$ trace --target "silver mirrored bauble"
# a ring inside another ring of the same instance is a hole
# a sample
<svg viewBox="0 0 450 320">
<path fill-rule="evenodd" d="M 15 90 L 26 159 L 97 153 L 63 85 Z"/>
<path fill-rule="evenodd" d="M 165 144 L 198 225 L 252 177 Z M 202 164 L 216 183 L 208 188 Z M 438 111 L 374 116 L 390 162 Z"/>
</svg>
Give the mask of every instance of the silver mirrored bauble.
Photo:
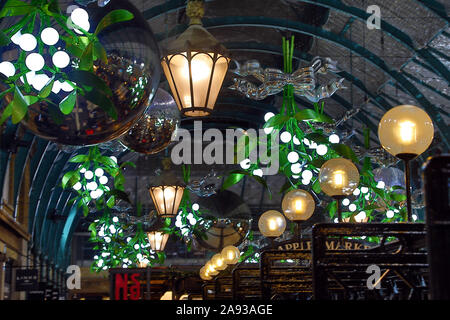
<svg viewBox="0 0 450 320">
<path fill-rule="evenodd" d="M 206 198 L 200 198 L 197 202 L 201 210 L 203 218 L 209 221 L 198 228 L 207 235 L 206 239 L 197 237 L 195 240 L 203 248 L 210 250 L 218 251 L 229 245 L 239 246 L 247 236 L 251 226 L 251 211 L 246 202 L 233 192 L 225 190 L 217 193 Z"/>
<path fill-rule="evenodd" d="M 94 33 L 100 21 L 110 12 L 121 9 L 129 11 L 134 17 L 130 20 L 111 24 L 98 33 L 98 41 L 104 49 L 104 55 L 98 46 L 94 46 L 93 57 L 94 63 L 90 77 L 73 75 L 81 68 L 81 54 L 75 55 L 76 49 L 86 51 L 81 45 L 74 45 L 75 41 L 81 42 L 82 35 L 70 18 L 64 28 L 49 15 L 48 20 L 53 28 L 59 33 L 59 39 L 53 46 L 41 43 L 40 25 L 44 22 L 37 18 L 34 29 L 26 30 L 37 38 L 38 44 L 32 53 L 40 54 L 44 59 L 46 65 L 29 78 L 33 80 L 38 75 L 42 78 L 58 80 L 59 86 L 55 82 L 48 98 L 28 107 L 28 114 L 21 122 L 34 134 L 54 142 L 69 145 L 92 145 L 112 140 L 117 138 L 131 128 L 152 100 L 159 82 L 161 73 L 159 48 L 153 34 L 141 12 L 128 1 L 122 0 L 111 1 L 102 7 L 98 6 L 97 2 L 92 2 L 84 6 L 76 2 L 65 0 L 57 0 L 52 6 L 51 10 L 58 8 L 63 15 L 69 18 L 74 11 L 79 8 L 87 12 L 88 21 L 82 23 L 89 33 Z M 26 54 L 17 43 L 12 42 L 0 49 L 0 61 L 10 61 L 14 64 L 21 54 Z M 76 84 L 77 90 L 75 106 L 68 115 L 62 114 L 59 105 L 74 89 L 68 81 Z M 27 85 L 28 79 L 24 76 L 16 81 L 16 86 L 20 87 L 23 94 L 37 96 L 41 89 Z M 58 50 L 64 51 L 69 55 L 70 61 L 68 65 L 56 68 L 54 53 Z M 19 17 L 5 17 L 0 23 L 0 30 L 5 30 L 16 24 Z M 29 66 L 17 66 L 16 74 L 29 71 Z M 115 109 L 118 118 L 111 116 L 107 106 L 112 104 Z M 104 88 L 96 82 L 89 81 L 93 78 L 102 80 Z M 5 103 L 12 99 L 12 95 L 6 95 Z"/>
<path fill-rule="evenodd" d="M 405 183 L 404 172 L 401 170 L 397 168 L 393 167 L 381 167 L 379 168 L 378 168 L 373 171 L 374 175 L 374 180 L 377 182 L 383 181 L 385 185 L 385 188 L 388 189 L 394 186 L 399 186 L 404 188 L 405 187 Z"/>
<path fill-rule="evenodd" d="M 172 96 L 164 90 L 159 88 L 152 103 L 145 111 L 143 115 L 130 130 L 120 137 L 120 142 L 133 151 L 145 154 L 155 154 L 165 149 L 171 142 L 175 134 L 180 121 L 180 113 Z"/>
</svg>

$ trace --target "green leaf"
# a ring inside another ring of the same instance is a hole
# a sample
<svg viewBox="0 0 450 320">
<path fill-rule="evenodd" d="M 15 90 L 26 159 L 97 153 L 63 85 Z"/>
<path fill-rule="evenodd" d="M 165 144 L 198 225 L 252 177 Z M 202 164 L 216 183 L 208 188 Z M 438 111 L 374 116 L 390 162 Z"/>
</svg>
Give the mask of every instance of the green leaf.
<svg viewBox="0 0 450 320">
<path fill-rule="evenodd" d="M 390 196 L 391 199 L 397 202 L 400 202 L 406 200 L 406 195 L 404 194 L 395 193 L 391 193 Z"/>
<path fill-rule="evenodd" d="M 44 98 L 48 97 L 50 94 L 53 86 L 54 80 L 54 75 L 46 84 L 39 93 L 39 97 Z"/>
<path fill-rule="evenodd" d="M 125 201 L 129 203 L 131 203 L 130 198 L 129 200 L 128 194 L 121 190 L 115 189 L 114 189 L 109 192 L 110 195 L 114 195 L 117 198 L 121 200 Z"/>
<path fill-rule="evenodd" d="M 328 138 L 323 135 L 324 134 L 318 133 L 311 133 L 307 135 L 304 137 L 310 141 L 313 141 L 318 144 L 322 143 L 323 144 L 328 144 L 329 142 Z"/>
<path fill-rule="evenodd" d="M 92 69 L 93 65 L 93 43 L 91 42 L 85 49 L 80 59 L 79 66 L 80 71 L 87 71 Z"/>
<path fill-rule="evenodd" d="M 74 90 L 59 103 L 59 108 L 62 113 L 66 115 L 70 114 L 72 111 L 75 105 L 77 96 L 77 92 L 78 91 Z"/>
<path fill-rule="evenodd" d="M 109 157 L 105 156 L 101 156 L 97 158 L 97 161 L 102 164 L 106 166 L 113 167 L 118 167 L 118 164 L 113 160 Z"/>
<path fill-rule="evenodd" d="M 268 128 L 272 127 L 276 128 L 280 128 L 284 127 L 285 123 L 290 119 L 290 117 L 286 115 L 279 114 L 272 117 L 265 123 L 264 128 Z"/>
<path fill-rule="evenodd" d="M 0 126 L 11 116 L 13 107 L 13 105 L 11 101 L 6 108 L 4 110 L 0 118 Z"/>
<path fill-rule="evenodd" d="M 341 156 L 352 161 L 357 164 L 359 161 L 356 155 L 352 149 L 346 145 L 342 144 L 333 144 L 331 147 L 333 150 Z"/>
<path fill-rule="evenodd" d="M 3 46 L 4 46 L 8 45 L 11 41 L 9 37 L 5 35 L 6 34 L 1 31 L 0 32 L 0 47 Z"/>
<path fill-rule="evenodd" d="M 299 121 L 311 120 L 313 121 L 330 123 L 334 123 L 334 121 L 329 117 L 323 114 L 320 114 L 315 111 L 311 109 L 303 109 L 295 114 L 294 117 Z"/>
<path fill-rule="evenodd" d="M 110 196 L 106 203 L 109 208 L 112 208 L 115 204 L 115 196 L 111 196 L 111 198 Z"/>
<path fill-rule="evenodd" d="M 6 17 L 10 17 L 15 16 L 24 15 L 31 12 L 32 11 L 36 10 L 36 8 L 30 4 L 26 2 L 17 0 L 8 0 L 1 11 L 0 12 L 0 18 Z"/>
<path fill-rule="evenodd" d="M 102 108 L 112 119 L 117 120 L 118 116 L 117 111 L 111 99 L 109 98 L 101 92 L 97 92 L 91 91 L 92 92 L 87 92 L 85 95 L 86 99 Z"/>
<path fill-rule="evenodd" d="M 98 41 L 97 40 L 94 44 L 94 57 L 95 59 L 99 59 L 105 64 L 109 63 L 108 62 L 107 55 L 105 50 L 102 44 Z"/>
<path fill-rule="evenodd" d="M 17 124 L 18 123 L 24 118 L 27 113 L 28 109 L 28 104 L 24 97 L 17 86 L 16 85 L 14 94 L 14 98 L 12 102 L 13 105 L 12 110 L 12 120 L 13 124 Z"/>
<path fill-rule="evenodd" d="M 321 192 L 321 188 L 320 184 L 319 179 L 315 179 L 317 180 L 313 183 L 312 188 L 315 193 L 319 193 Z"/>
<path fill-rule="evenodd" d="M 77 155 L 73 157 L 69 160 L 69 162 L 74 163 L 80 163 L 84 162 L 88 160 L 88 156 L 83 154 L 79 154 L 81 155 Z"/>
<path fill-rule="evenodd" d="M 226 180 L 224 182 L 222 186 L 222 190 L 224 190 L 238 183 L 245 175 L 246 174 L 240 173 L 230 173 Z"/>
<path fill-rule="evenodd" d="M 100 78 L 91 72 L 83 70 L 73 70 L 67 75 L 68 79 L 74 82 L 78 85 L 87 86 L 95 89 L 95 92 L 100 91 L 107 96 L 110 97 L 112 96 L 112 91 L 104 81 Z"/>
<path fill-rule="evenodd" d="M 133 14 L 127 10 L 120 9 L 118 10 L 114 10 L 110 12 L 105 16 L 103 17 L 97 26 L 96 30 L 95 30 L 94 34 L 97 35 L 103 30 L 107 27 L 113 24 L 121 22 L 128 21 L 134 18 Z"/>
<path fill-rule="evenodd" d="M 62 179 L 62 188 L 64 189 L 67 187 L 71 187 L 77 182 L 81 179 L 81 178 L 78 172 L 76 171 L 67 171 L 69 172 L 65 173 Z"/>
<path fill-rule="evenodd" d="M 136 166 L 133 162 L 129 161 L 127 161 L 125 162 L 120 165 L 120 169 L 124 168 L 125 166 L 129 166 L 135 168 L 136 168 Z"/>
</svg>

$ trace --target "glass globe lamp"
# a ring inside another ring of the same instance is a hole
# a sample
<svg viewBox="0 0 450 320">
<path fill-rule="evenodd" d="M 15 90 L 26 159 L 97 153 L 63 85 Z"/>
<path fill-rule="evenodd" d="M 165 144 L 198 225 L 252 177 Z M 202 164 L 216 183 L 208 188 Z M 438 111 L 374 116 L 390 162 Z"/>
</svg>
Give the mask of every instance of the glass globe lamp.
<svg viewBox="0 0 450 320">
<path fill-rule="evenodd" d="M 378 134 L 381 145 L 387 151 L 398 158 L 404 161 L 405 169 L 405 180 L 407 200 L 408 221 L 412 221 L 411 193 L 410 172 L 409 161 L 415 158 L 429 148 L 434 136 L 434 128 L 432 120 L 427 113 L 418 107 L 410 105 L 401 105 L 391 109 L 385 113 L 380 122 L 378 128 Z"/>
<path fill-rule="evenodd" d="M 200 269 L 199 274 L 201 279 L 207 281 L 207 280 L 211 280 L 212 278 L 206 271 L 206 267 L 204 266 Z"/>
<path fill-rule="evenodd" d="M 213 276 L 218 274 L 219 273 L 215 268 L 211 261 L 209 261 L 205 264 L 205 268 L 206 272 L 210 275 L 214 275 Z"/>
<path fill-rule="evenodd" d="M 342 158 L 330 159 L 322 165 L 319 174 L 319 182 L 322 190 L 328 195 L 336 199 L 337 207 L 338 221 L 342 223 L 341 208 L 341 200 L 343 197 L 351 195 L 358 185 L 360 176 L 357 167 L 349 160 Z"/>
<path fill-rule="evenodd" d="M 315 202 L 313 198 L 310 193 L 304 190 L 298 189 L 289 192 L 285 195 L 282 201 L 282 209 L 285 217 L 297 224 L 297 235 L 300 235 L 300 224 L 301 222 L 309 219 L 313 214 L 315 209 Z"/>
<path fill-rule="evenodd" d="M 228 265 L 236 264 L 238 261 L 240 256 L 240 252 L 238 248 L 230 245 L 222 249 L 221 254 L 224 260 L 224 264 L 225 263 Z"/>
<path fill-rule="evenodd" d="M 211 258 L 211 262 L 216 270 L 222 271 L 222 270 L 226 269 L 227 265 L 225 262 L 225 260 L 220 253 L 216 254 Z"/>
<path fill-rule="evenodd" d="M 258 222 L 258 226 L 260 231 L 264 236 L 272 239 L 278 237 L 285 231 L 286 225 L 286 221 L 284 216 L 279 212 L 275 210 L 269 210 L 261 215 Z"/>
</svg>

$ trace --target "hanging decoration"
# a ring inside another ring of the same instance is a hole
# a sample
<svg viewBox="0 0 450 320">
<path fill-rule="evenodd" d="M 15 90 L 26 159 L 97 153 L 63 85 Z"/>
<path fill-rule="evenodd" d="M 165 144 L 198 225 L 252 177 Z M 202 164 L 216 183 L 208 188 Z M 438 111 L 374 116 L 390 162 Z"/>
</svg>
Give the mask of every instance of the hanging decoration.
<svg viewBox="0 0 450 320">
<path fill-rule="evenodd" d="M 55 142 L 70 145 L 90 145 L 114 139 L 129 129 L 143 112 L 153 97 L 160 79 L 159 52 L 151 31 L 138 10 L 126 0 L 113 1 L 101 7 L 93 3 L 84 8 L 66 0 L 40 0 L 29 2 L 17 0 L 7 0 L 0 12 L 0 73 L 2 77 L 0 84 L 0 96 L 5 106 L 1 112 L 0 125 L 10 117 L 14 124 L 21 122 L 36 135 Z"/>
<path fill-rule="evenodd" d="M 180 122 L 180 113 L 173 98 L 169 93 L 162 89 L 158 88 L 152 103 L 147 108 L 142 116 L 133 127 L 120 137 L 119 141 L 125 146 L 132 151 L 144 154 L 155 154 L 165 149 L 175 137 L 177 128 Z"/>
<path fill-rule="evenodd" d="M 321 85 L 318 81 L 317 74 L 328 74 L 328 72 L 338 72 L 335 61 L 328 58 L 323 58 L 315 57 L 309 66 L 300 68 L 293 72 L 292 69 L 292 61 L 290 64 L 289 71 L 270 68 L 263 69 L 257 60 L 248 61 L 243 64 L 236 63 L 238 67 L 231 71 L 242 77 L 252 76 L 263 84 L 257 86 L 245 79 L 234 78 L 234 84 L 228 88 L 237 91 L 243 94 L 248 98 L 255 100 L 262 100 L 271 95 L 275 95 L 283 91 L 286 86 L 289 86 L 295 95 L 302 96 L 313 102 L 317 102 L 323 99 L 331 96 L 338 90 L 343 87 L 343 78 L 331 81 L 326 85 Z M 294 52 L 290 52 L 291 57 Z"/>
<path fill-rule="evenodd" d="M 269 113 L 265 115 L 264 131 L 268 136 L 275 133 L 279 134 L 279 172 L 287 177 L 287 183 L 280 189 L 281 194 L 296 189 L 303 189 L 309 191 L 317 200 L 322 192 L 318 178 L 320 167 L 328 160 L 342 157 L 348 159 L 358 166 L 360 175 L 359 184 L 352 194 L 342 200 L 342 218 L 355 223 L 355 216 L 360 221 L 372 221 L 376 219 L 384 221 L 402 221 L 405 217 L 405 208 L 401 207 L 404 196 L 395 192 L 395 188 L 383 187 L 375 181 L 372 169 L 371 159 L 364 153 L 359 154 L 362 158 L 362 166 L 356 153 L 348 146 L 343 144 L 336 127 L 349 119 L 357 113 L 359 109 L 349 110 L 339 121 L 334 121 L 325 114 L 324 102 L 314 104 L 314 109 L 300 109 L 294 100 L 295 86 L 291 82 L 286 84 L 282 87 L 283 95 L 283 102 L 279 114 Z M 241 169 L 230 172 L 222 187 L 227 188 L 237 183 L 246 175 L 253 177 L 267 187 L 263 177 L 263 167 L 268 165 L 264 159 L 258 159 L 253 162 L 248 157 L 240 163 Z M 292 74 L 293 36 L 289 42 L 283 38 L 284 66 L 284 74 Z M 271 150 L 270 141 L 267 137 L 260 137 L 256 144 L 249 145 L 248 138 L 245 146 L 249 148 L 247 156 L 259 145 Z M 336 202 L 332 200 L 327 207 L 331 220 L 337 217 Z M 364 130 L 365 149 L 370 149 L 369 140 L 369 130 Z M 381 201 L 388 210 L 389 214 L 376 211 L 380 206 L 376 201 Z"/>
</svg>

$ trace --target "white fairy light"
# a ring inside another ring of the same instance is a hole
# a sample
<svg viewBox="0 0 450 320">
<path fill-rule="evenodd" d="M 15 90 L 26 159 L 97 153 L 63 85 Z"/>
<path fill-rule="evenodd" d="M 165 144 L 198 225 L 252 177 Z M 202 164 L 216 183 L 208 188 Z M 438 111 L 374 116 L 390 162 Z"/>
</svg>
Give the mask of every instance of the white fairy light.
<svg viewBox="0 0 450 320">
<path fill-rule="evenodd" d="M 370 200 L 370 194 L 368 194 L 365 196 L 365 200 Z"/>
<path fill-rule="evenodd" d="M 302 184 L 304 185 L 308 185 L 309 184 L 311 180 L 306 179 L 302 179 Z"/>
<path fill-rule="evenodd" d="M 116 164 L 118 160 L 117 159 L 115 156 L 110 156 L 110 159 L 114 161 Z"/>
<path fill-rule="evenodd" d="M 110 243 L 111 242 L 111 238 L 109 237 L 105 237 L 104 239 L 106 243 Z"/>
<path fill-rule="evenodd" d="M 376 187 L 380 189 L 384 189 L 385 187 L 385 182 L 384 181 L 380 181 L 378 182 Z"/>
<path fill-rule="evenodd" d="M 50 27 L 44 28 L 41 33 L 41 39 L 44 44 L 51 46 L 56 44 L 59 40 L 59 34 L 57 30 L 53 28 Z"/>
<path fill-rule="evenodd" d="M 99 196 L 95 190 L 94 190 L 90 192 L 90 197 L 93 199 L 97 199 Z"/>
<path fill-rule="evenodd" d="M 299 139 L 295 136 L 294 135 L 293 139 L 292 139 L 294 144 L 296 145 L 300 145 L 301 143 Z"/>
<path fill-rule="evenodd" d="M 307 180 L 311 180 L 313 176 L 313 173 L 309 170 L 305 170 L 301 173 L 303 174 L 301 175 L 303 179 Z"/>
<path fill-rule="evenodd" d="M 71 12 L 71 16 L 70 17 L 73 23 L 74 23 L 80 26 L 84 23 L 88 21 L 89 17 L 89 16 L 86 10 L 83 9 L 78 7 Z"/>
<path fill-rule="evenodd" d="M 389 218 L 393 218 L 394 216 L 394 211 L 390 210 L 389 209 L 386 213 L 386 217 Z"/>
<path fill-rule="evenodd" d="M 127 237 L 126 241 L 127 241 L 128 244 L 130 242 L 132 238 L 131 237 Z M 124 262 L 125 262 L 125 261 L 124 260 Z"/>
<path fill-rule="evenodd" d="M 301 171 L 301 167 L 300 163 L 294 163 L 296 164 L 292 164 L 291 167 L 291 172 L 295 174 L 299 174 Z"/>
<path fill-rule="evenodd" d="M 275 114 L 271 112 L 267 112 L 264 117 L 264 119 L 266 122 L 270 120 L 274 115 L 275 117 Z"/>
<path fill-rule="evenodd" d="M 29 33 L 25 33 L 27 34 L 22 34 L 22 35 L 19 40 L 19 43 L 18 43 L 21 49 L 25 51 L 31 51 L 35 49 L 37 45 L 37 41 L 35 37 L 31 34 Z"/>
<path fill-rule="evenodd" d="M 134 247 L 135 250 L 138 250 L 139 248 L 139 244 L 135 244 Z"/>
<path fill-rule="evenodd" d="M 268 127 L 270 128 L 264 128 L 264 131 L 266 135 L 270 134 L 273 130 L 273 127 Z"/>
<path fill-rule="evenodd" d="M 352 203 L 352 204 L 349 205 L 349 209 L 352 213 L 353 212 L 357 209 L 356 205 Z"/>
<path fill-rule="evenodd" d="M 11 40 L 14 44 L 19 45 L 20 38 L 22 35 L 21 30 L 20 30 L 14 34 L 11 38 Z"/>
<path fill-rule="evenodd" d="M 47 83 L 49 82 L 50 78 L 45 74 L 36 74 L 32 79 L 32 83 L 31 83 L 34 89 L 38 91 L 42 90 Z"/>
<path fill-rule="evenodd" d="M 0 63 L 0 73 L 1 73 L 7 77 L 15 76 L 14 75 L 16 71 L 16 70 L 14 66 L 11 62 L 7 61 L 4 61 Z"/>
<path fill-rule="evenodd" d="M 365 211 L 362 211 L 360 212 L 354 217 L 356 222 L 363 222 L 366 218 L 367 217 Z"/>
<path fill-rule="evenodd" d="M 25 63 L 28 69 L 32 71 L 39 71 L 44 67 L 45 63 L 44 58 L 38 53 L 30 53 L 26 58 Z"/>
<path fill-rule="evenodd" d="M 116 233 L 116 229 L 114 225 L 110 225 L 109 229 L 112 234 L 115 234 Z"/>
<path fill-rule="evenodd" d="M 262 169 L 257 169 L 253 170 L 252 174 L 256 176 L 262 177 L 263 176 L 263 172 Z"/>
<path fill-rule="evenodd" d="M 54 53 L 52 57 L 52 61 L 55 66 L 59 68 L 64 68 L 68 66 L 70 62 L 70 58 L 68 54 L 64 51 L 58 51 Z"/>
<path fill-rule="evenodd" d="M 330 142 L 335 144 L 340 142 L 340 139 L 338 135 L 337 134 L 333 134 L 329 136 L 329 140 Z"/>
<path fill-rule="evenodd" d="M 105 176 L 101 176 L 99 179 L 100 184 L 104 185 L 104 184 L 108 183 L 108 178 Z"/>
<path fill-rule="evenodd" d="M 325 155 L 327 153 L 328 149 L 326 145 L 319 145 L 316 150 L 319 155 Z"/>
<path fill-rule="evenodd" d="M 97 168 L 94 173 L 96 173 L 94 174 L 98 177 L 100 177 L 104 175 L 104 170 L 101 168 Z"/>
<path fill-rule="evenodd" d="M 368 192 L 370 190 L 366 187 L 361 187 L 361 192 L 364 194 Z"/>
<path fill-rule="evenodd" d="M 88 170 L 90 171 L 86 171 L 84 174 L 86 179 L 88 179 L 88 180 L 93 178 L 94 175 L 92 171 Z"/>
<path fill-rule="evenodd" d="M 317 143 L 316 143 L 313 141 L 311 141 L 309 145 L 309 148 L 312 149 L 316 149 L 318 147 Z"/>
<path fill-rule="evenodd" d="M 53 93 L 58 94 L 60 92 L 61 88 L 61 83 L 57 80 L 53 82 L 52 91 Z"/>
<path fill-rule="evenodd" d="M 334 223 L 339 223 L 339 222 L 338 218 L 335 218 L 334 221 Z"/>
<path fill-rule="evenodd" d="M 78 182 L 73 185 L 73 189 L 77 191 L 81 189 L 82 185 L 80 182 Z"/>
<path fill-rule="evenodd" d="M 83 167 L 80 171 L 80 173 L 84 174 L 87 170 L 84 168 Z"/>
<path fill-rule="evenodd" d="M 61 83 L 61 89 L 66 92 L 70 92 L 74 90 L 73 86 L 68 82 L 66 81 Z"/>
<path fill-rule="evenodd" d="M 303 139 L 304 144 L 309 146 L 310 145 L 310 141 L 306 138 Z"/>
<path fill-rule="evenodd" d="M 76 24 L 76 25 L 84 30 L 84 31 L 89 32 L 90 26 L 90 25 L 89 21 L 86 21 L 79 24 Z M 84 33 L 76 28 L 74 28 L 74 31 L 79 34 L 83 34 Z"/>
<path fill-rule="evenodd" d="M 360 190 L 361 189 L 357 188 L 353 191 L 353 195 L 358 196 L 360 194 Z"/>
<path fill-rule="evenodd" d="M 99 189 L 96 189 L 95 191 L 98 197 L 101 197 L 103 194 L 104 193 L 103 190 Z"/>
<path fill-rule="evenodd" d="M 195 211 L 199 210 L 199 204 L 195 203 L 192 205 L 192 209 Z"/>
<path fill-rule="evenodd" d="M 293 151 L 291 151 L 287 156 L 288 161 L 291 163 L 295 163 L 299 160 L 299 156 L 297 152 Z"/>
<path fill-rule="evenodd" d="M 412 217 L 412 218 L 415 222 L 418 218 L 416 214 L 413 214 Z"/>
<path fill-rule="evenodd" d="M 345 198 L 342 202 L 342 203 L 344 206 L 348 206 L 350 204 L 350 200 L 347 198 Z"/>
<path fill-rule="evenodd" d="M 118 217 L 113 217 L 112 221 L 116 223 L 119 221 Z"/>
<path fill-rule="evenodd" d="M 298 179 L 301 177 L 298 175 L 292 175 L 292 178 L 294 179 Z"/>
<path fill-rule="evenodd" d="M 284 143 L 286 143 L 290 142 L 290 141 L 292 137 L 291 133 L 287 131 L 283 132 L 280 136 L 280 140 Z"/>
<path fill-rule="evenodd" d="M 250 159 L 245 159 L 241 161 L 240 164 L 241 168 L 245 170 L 250 168 L 251 164 L 251 163 Z"/>
</svg>

